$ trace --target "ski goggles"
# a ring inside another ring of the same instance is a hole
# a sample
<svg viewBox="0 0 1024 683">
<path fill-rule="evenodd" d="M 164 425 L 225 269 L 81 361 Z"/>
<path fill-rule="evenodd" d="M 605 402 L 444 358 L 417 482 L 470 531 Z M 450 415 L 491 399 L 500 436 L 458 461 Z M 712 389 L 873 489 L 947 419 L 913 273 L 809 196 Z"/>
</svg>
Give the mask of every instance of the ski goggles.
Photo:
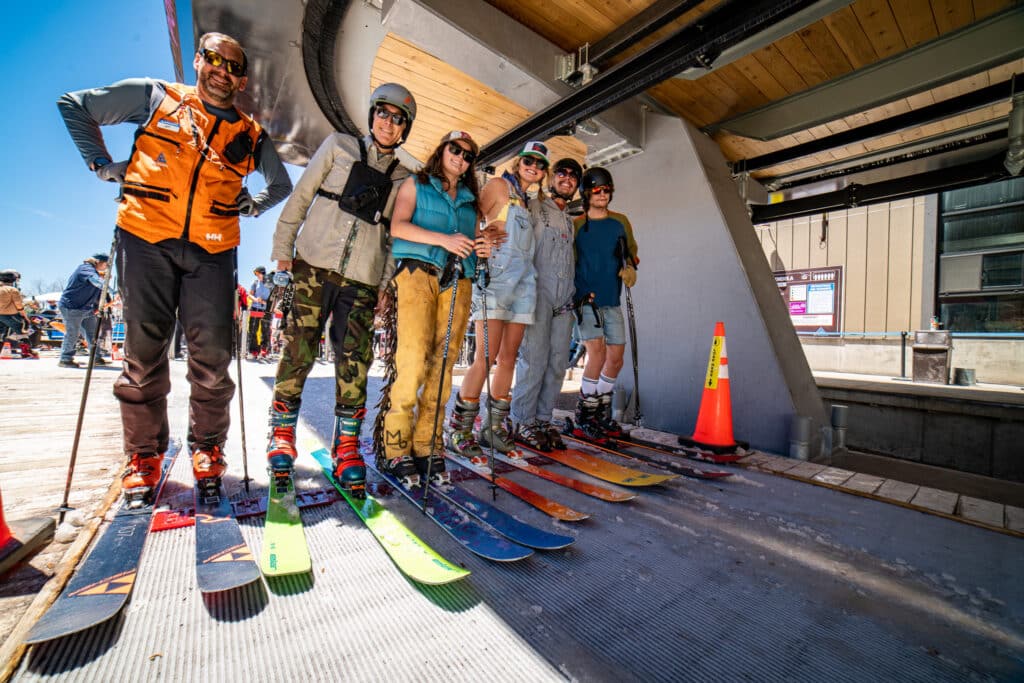
<svg viewBox="0 0 1024 683">
<path fill-rule="evenodd" d="M 245 74 L 245 66 L 234 60 L 228 59 L 214 50 L 204 48 L 200 52 L 205 62 L 215 68 L 224 67 L 228 74 L 238 77 L 243 77 Z"/>
<path fill-rule="evenodd" d="M 475 160 L 477 155 L 471 150 L 463 148 L 463 147 L 455 142 L 448 142 L 447 149 L 449 153 L 457 157 L 461 156 L 467 164 L 472 164 Z"/>
<path fill-rule="evenodd" d="M 392 112 L 383 106 L 377 106 L 374 111 L 374 115 L 379 119 L 384 120 L 390 119 L 391 123 L 396 126 L 404 126 L 407 121 L 407 116 L 402 112 Z"/>
<path fill-rule="evenodd" d="M 597 195 L 606 194 L 611 195 L 613 191 L 613 187 L 606 185 L 602 185 L 593 188 L 588 192 L 593 195 Z"/>
<path fill-rule="evenodd" d="M 548 167 L 548 163 L 545 161 L 532 156 L 522 156 L 520 159 L 520 165 L 527 167 L 531 167 L 536 166 L 539 171 L 544 172 Z"/>
</svg>

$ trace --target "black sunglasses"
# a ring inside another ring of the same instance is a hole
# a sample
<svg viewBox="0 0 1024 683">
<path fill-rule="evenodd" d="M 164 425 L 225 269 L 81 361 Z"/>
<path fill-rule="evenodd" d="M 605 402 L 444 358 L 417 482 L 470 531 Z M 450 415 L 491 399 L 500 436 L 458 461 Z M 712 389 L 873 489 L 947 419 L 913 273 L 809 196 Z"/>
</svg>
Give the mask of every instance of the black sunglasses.
<svg viewBox="0 0 1024 683">
<path fill-rule="evenodd" d="M 520 163 L 527 167 L 531 167 L 536 166 L 541 173 L 548 168 L 548 163 L 543 160 L 530 156 L 523 156 Z"/>
<path fill-rule="evenodd" d="M 561 178 L 568 177 L 572 178 L 578 181 L 579 177 L 574 170 L 562 168 L 555 171 L 555 175 Z"/>
<path fill-rule="evenodd" d="M 476 153 L 470 150 L 466 149 L 454 142 L 449 142 L 447 148 L 448 152 L 457 157 L 461 155 L 464 160 L 469 164 L 472 164 L 476 158 Z"/>
<path fill-rule="evenodd" d="M 377 106 L 374 112 L 375 116 L 379 119 L 386 120 L 390 118 L 392 124 L 396 126 L 403 126 L 407 120 L 405 113 L 399 112 L 395 113 L 382 106 Z"/>
<path fill-rule="evenodd" d="M 225 58 L 224 56 L 213 50 L 204 48 L 200 52 L 206 63 L 215 68 L 223 66 L 229 75 L 240 77 L 245 76 L 245 67 L 239 62 Z"/>
</svg>

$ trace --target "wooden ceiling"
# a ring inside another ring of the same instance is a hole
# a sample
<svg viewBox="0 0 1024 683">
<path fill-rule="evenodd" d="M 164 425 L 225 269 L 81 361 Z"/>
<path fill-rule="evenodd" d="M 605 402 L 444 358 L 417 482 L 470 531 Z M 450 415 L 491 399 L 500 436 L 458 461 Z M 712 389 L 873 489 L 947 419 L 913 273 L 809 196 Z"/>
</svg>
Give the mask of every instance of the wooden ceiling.
<svg viewBox="0 0 1024 683">
<path fill-rule="evenodd" d="M 412 92 L 417 102 L 418 114 L 409 138 L 402 147 L 421 162 L 426 160 L 442 138 L 454 129 L 465 130 L 481 146 L 529 117 L 531 112 L 453 67 L 392 34 L 388 34 L 379 49 L 371 71 L 371 88 L 388 81 L 402 82 Z M 582 162 L 586 153 L 586 145 L 572 137 L 556 137 L 547 141 L 552 163 L 559 158 L 572 157 Z"/>
<path fill-rule="evenodd" d="M 648 91 L 660 104 L 701 128 L 804 91 L 982 19 L 1018 3 L 1014 0 L 857 0 L 814 23 L 728 65 L 695 80 L 669 79 Z M 595 43 L 652 4 L 653 0 L 487 0 L 490 4 L 570 53 L 585 43 Z M 791 135 L 768 141 L 753 140 L 721 131 L 713 136 L 731 162 L 775 151 L 927 105 L 1004 80 L 1024 67 L 1024 60 L 1017 60 L 971 77 Z M 836 149 L 753 174 L 760 177 L 778 175 L 1004 116 L 1009 104 L 1001 104 L 865 143 Z M 719 4 L 722 0 L 707 0 L 617 59 L 625 59 L 636 51 L 687 24 Z"/>
</svg>

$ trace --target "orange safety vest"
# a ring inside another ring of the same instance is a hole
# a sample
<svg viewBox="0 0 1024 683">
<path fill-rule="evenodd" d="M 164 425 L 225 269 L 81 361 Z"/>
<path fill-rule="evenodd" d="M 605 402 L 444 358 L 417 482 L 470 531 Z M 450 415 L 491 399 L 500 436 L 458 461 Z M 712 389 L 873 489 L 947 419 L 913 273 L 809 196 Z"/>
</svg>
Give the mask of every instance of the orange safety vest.
<svg viewBox="0 0 1024 683">
<path fill-rule="evenodd" d="M 242 181 L 255 167 L 255 149 L 263 129 L 252 118 L 240 113 L 239 121 L 232 123 L 207 113 L 193 87 L 179 84 L 164 84 L 166 95 L 147 123 L 138 130 L 122 188 L 123 196 L 118 212 L 117 226 L 151 243 L 171 238 L 182 238 L 194 243 L 212 254 L 238 246 L 240 234 L 236 199 L 242 188 Z M 247 147 L 253 151 L 232 163 L 225 155 L 225 147 L 240 135 L 247 136 L 251 143 Z"/>
</svg>

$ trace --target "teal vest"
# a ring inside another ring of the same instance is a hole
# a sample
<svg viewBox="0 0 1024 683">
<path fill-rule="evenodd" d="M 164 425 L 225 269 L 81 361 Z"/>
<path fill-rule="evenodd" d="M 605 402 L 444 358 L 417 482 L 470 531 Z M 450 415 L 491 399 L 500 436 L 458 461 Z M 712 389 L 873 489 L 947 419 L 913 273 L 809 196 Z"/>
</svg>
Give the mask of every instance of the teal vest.
<svg viewBox="0 0 1024 683">
<path fill-rule="evenodd" d="M 431 176 L 429 185 L 425 185 L 416 180 L 416 206 L 411 222 L 420 227 L 432 231 L 449 234 L 460 232 L 471 239 L 475 239 L 477 215 L 473 203 L 473 195 L 467 187 L 460 183 L 455 200 L 442 189 L 440 178 Z M 416 259 L 443 268 L 447 260 L 448 252 L 441 247 L 414 242 L 399 238 L 393 238 L 392 253 L 396 260 L 406 258 Z M 476 266 L 476 255 L 471 253 L 469 257 L 463 259 L 463 272 L 466 277 L 472 277 Z"/>
</svg>

